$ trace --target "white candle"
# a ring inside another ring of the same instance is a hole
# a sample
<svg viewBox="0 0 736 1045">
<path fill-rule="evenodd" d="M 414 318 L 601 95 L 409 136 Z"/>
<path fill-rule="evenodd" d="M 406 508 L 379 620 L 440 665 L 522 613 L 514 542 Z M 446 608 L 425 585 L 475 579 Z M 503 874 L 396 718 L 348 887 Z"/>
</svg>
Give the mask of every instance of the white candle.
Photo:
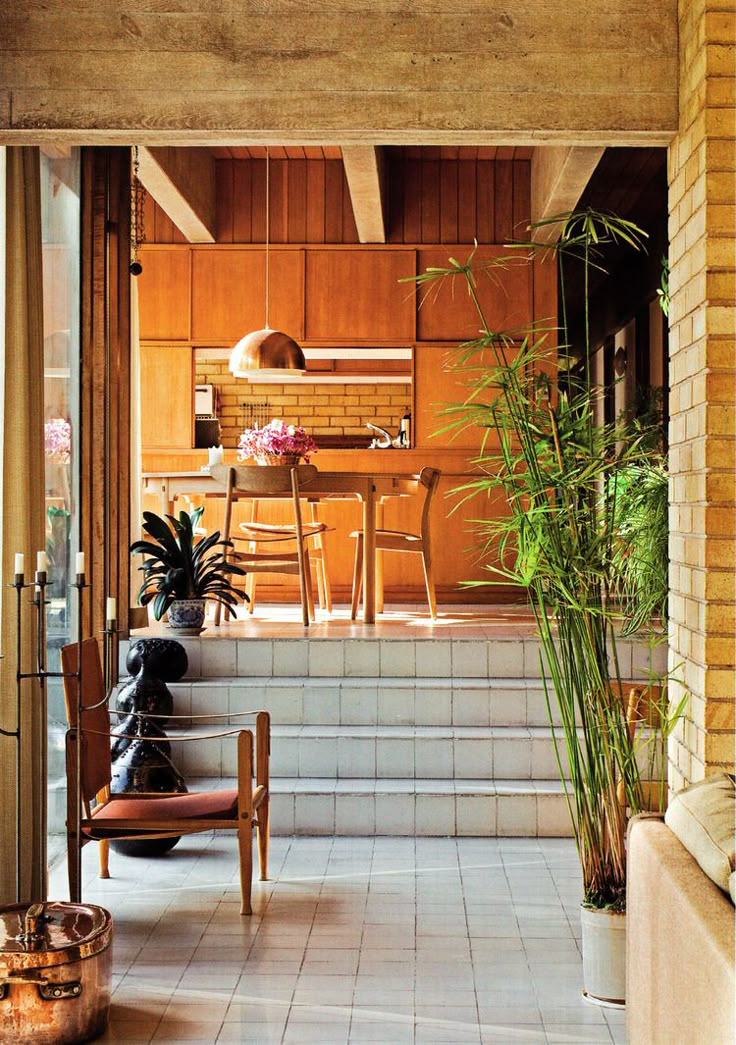
<svg viewBox="0 0 736 1045">
<path fill-rule="evenodd" d="M 83 575 L 85 571 L 85 559 L 84 552 L 77 552 L 75 559 L 75 567 L 77 575 Z"/>
<path fill-rule="evenodd" d="M 45 573 L 47 569 L 47 557 L 45 551 L 37 551 L 36 573 Z"/>
<path fill-rule="evenodd" d="M 111 622 L 116 620 L 116 599 L 113 597 L 108 597 L 106 604 L 106 620 Z"/>
<path fill-rule="evenodd" d="M 15 575 L 23 575 L 24 571 L 24 553 L 15 553 L 15 560 L 14 571 Z"/>
</svg>

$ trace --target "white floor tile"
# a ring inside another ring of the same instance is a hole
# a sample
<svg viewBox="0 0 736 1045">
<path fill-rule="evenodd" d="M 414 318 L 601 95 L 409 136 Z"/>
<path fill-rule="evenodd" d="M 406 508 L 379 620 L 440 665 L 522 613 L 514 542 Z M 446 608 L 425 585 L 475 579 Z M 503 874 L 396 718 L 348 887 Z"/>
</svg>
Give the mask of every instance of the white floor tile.
<svg viewBox="0 0 736 1045">
<path fill-rule="evenodd" d="M 182 1042 L 299 1045 L 424 1045 L 544 1043 L 625 1043 L 625 1025 L 580 1002 L 581 966 L 576 937 L 579 876 L 571 839 L 334 837 L 334 798 L 325 795 L 324 836 L 273 838 L 270 881 L 252 887 L 257 916 L 242 919 L 238 914 L 236 839 L 225 835 L 188 840 L 162 861 L 112 857 L 112 880 L 97 881 L 93 846 L 84 851 L 85 897 L 112 909 L 119 948 L 113 947 L 117 983 L 106 1042 Z M 375 796 L 377 819 L 402 816 L 402 796 L 386 793 Z M 444 816 L 434 803 L 456 805 L 455 795 L 421 794 L 418 815 Z M 345 795 L 355 806 L 336 815 L 361 814 L 360 804 L 374 797 Z M 457 805 L 467 824 L 489 811 Z M 60 868 L 51 892 L 64 878 Z"/>
</svg>

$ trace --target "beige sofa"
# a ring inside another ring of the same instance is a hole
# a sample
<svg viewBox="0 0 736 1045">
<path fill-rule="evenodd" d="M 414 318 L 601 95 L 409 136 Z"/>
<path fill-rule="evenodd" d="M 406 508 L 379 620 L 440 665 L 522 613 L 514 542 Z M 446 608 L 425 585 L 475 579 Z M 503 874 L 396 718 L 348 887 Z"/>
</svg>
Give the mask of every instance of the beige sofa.
<svg viewBox="0 0 736 1045">
<path fill-rule="evenodd" d="M 645 815 L 633 819 L 629 828 L 627 906 L 627 1028 L 629 1045 L 732 1045 L 736 1040 L 736 987 L 735 908 L 728 895 L 714 884 L 659 816 Z"/>
</svg>

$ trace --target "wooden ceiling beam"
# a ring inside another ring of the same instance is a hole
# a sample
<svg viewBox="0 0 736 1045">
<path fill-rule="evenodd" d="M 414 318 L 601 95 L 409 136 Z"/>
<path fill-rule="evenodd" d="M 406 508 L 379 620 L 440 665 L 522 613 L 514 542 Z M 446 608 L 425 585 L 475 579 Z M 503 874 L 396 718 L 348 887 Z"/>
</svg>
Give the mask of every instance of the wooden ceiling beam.
<svg viewBox="0 0 736 1045">
<path fill-rule="evenodd" d="M 209 151 L 193 148 L 155 147 L 139 146 L 139 179 L 146 189 L 190 243 L 215 243 L 216 198 L 215 159 Z"/>
<path fill-rule="evenodd" d="M 531 219 L 533 223 L 574 209 L 604 152 L 604 148 L 577 146 L 548 146 L 536 148 L 531 160 Z M 551 225 L 535 230 L 535 239 L 548 242 L 558 238 L 561 230 L 560 225 Z"/>
<path fill-rule="evenodd" d="M 385 167 L 385 154 L 381 147 L 366 145 L 342 145 L 343 163 L 351 199 L 353 212 L 360 243 L 386 243 L 386 218 L 384 205 Z"/>
</svg>

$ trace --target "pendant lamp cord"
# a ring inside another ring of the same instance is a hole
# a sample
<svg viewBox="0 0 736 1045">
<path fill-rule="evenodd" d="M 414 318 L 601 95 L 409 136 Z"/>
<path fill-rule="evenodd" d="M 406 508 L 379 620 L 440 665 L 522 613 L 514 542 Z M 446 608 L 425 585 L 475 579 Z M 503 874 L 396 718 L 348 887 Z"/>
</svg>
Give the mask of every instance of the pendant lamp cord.
<svg viewBox="0 0 736 1045">
<path fill-rule="evenodd" d="M 269 287 L 270 267 L 269 263 L 270 229 L 270 176 L 269 153 L 268 145 L 266 147 L 266 204 L 265 208 L 266 226 L 266 232 L 265 243 L 266 247 L 265 256 L 265 329 L 270 329 L 269 320 Z"/>
</svg>

